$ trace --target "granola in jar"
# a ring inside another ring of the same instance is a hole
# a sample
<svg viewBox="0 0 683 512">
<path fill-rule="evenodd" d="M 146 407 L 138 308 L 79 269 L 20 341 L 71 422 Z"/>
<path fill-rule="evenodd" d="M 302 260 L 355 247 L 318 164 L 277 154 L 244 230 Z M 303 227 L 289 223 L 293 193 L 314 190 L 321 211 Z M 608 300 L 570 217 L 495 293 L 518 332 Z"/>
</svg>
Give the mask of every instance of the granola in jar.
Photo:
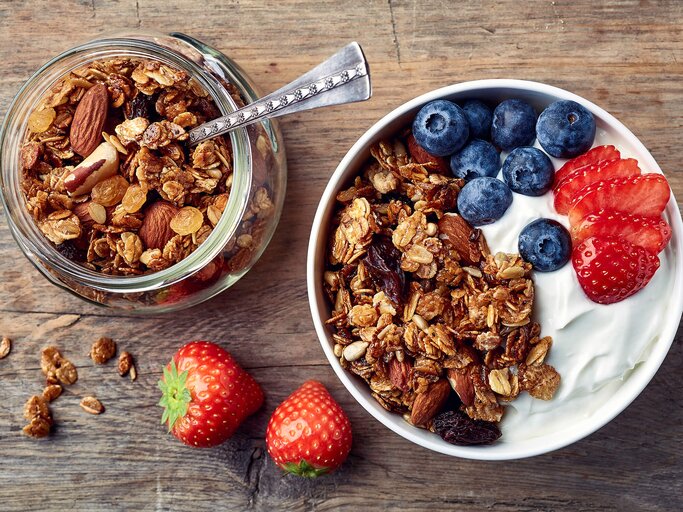
<svg viewBox="0 0 683 512">
<path fill-rule="evenodd" d="M 210 236 L 227 206 L 233 184 L 232 149 L 229 137 L 223 135 L 191 147 L 187 131 L 221 113 L 209 94 L 187 72 L 152 59 L 123 57 L 94 61 L 71 72 L 56 83 L 29 116 L 27 133 L 21 148 L 21 185 L 28 210 L 42 233 L 64 256 L 92 270 L 109 275 L 133 276 L 163 270 L 185 259 Z M 272 193 L 265 182 L 251 192 L 248 211 L 241 224 L 234 245 L 220 259 L 248 260 L 259 243 L 259 232 L 274 209 Z M 240 96 L 229 83 L 223 83 L 235 98 Z M 227 270 L 240 268 L 236 260 Z"/>
<path fill-rule="evenodd" d="M 408 423 L 437 432 L 453 444 L 487 444 L 501 437 L 498 425 L 505 411 L 504 405 L 524 392 L 543 400 L 551 399 L 561 380 L 556 370 L 544 362 L 553 339 L 541 336 L 541 326 L 533 321 L 534 285 L 530 275 L 532 267 L 517 254 L 491 253 L 480 230 L 472 227 L 455 211 L 457 196 L 465 181 L 445 173 L 440 162 L 418 162 L 407 149 L 409 129 L 390 140 L 380 142 L 371 148 L 371 156 L 351 186 L 336 195 L 337 206 L 329 238 L 323 287 L 330 301 L 332 312 L 326 323 L 333 330 L 334 351 L 342 366 L 367 382 L 372 395 L 386 410 L 401 414 Z"/>
</svg>

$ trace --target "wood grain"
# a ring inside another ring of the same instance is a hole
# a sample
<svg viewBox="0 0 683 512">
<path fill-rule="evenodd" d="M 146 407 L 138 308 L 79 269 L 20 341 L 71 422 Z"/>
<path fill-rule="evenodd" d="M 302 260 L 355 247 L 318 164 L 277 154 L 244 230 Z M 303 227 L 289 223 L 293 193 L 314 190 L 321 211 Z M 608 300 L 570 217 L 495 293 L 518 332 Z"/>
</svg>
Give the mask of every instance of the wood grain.
<svg viewBox="0 0 683 512">
<path fill-rule="evenodd" d="M 667 174 L 680 205 L 683 197 L 682 143 L 683 3 L 676 1 L 485 1 L 481 2 L 407 1 L 285 1 L 269 4 L 256 0 L 191 2 L 152 0 L 71 0 L 37 1 L 1 0 L 0 5 L 0 115 L 5 113 L 15 92 L 34 70 L 56 53 L 85 40 L 115 31 L 136 29 L 186 32 L 219 48 L 237 60 L 266 92 L 277 89 L 354 39 L 362 43 L 373 72 L 374 98 L 366 103 L 305 113 L 282 120 L 289 160 L 288 193 L 280 227 L 259 264 L 232 289 L 200 307 L 171 316 L 139 319 L 89 305 L 48 284 L 18 251 L 3 216 L 0 225 L 0 333 L 15 340 L 11 355 L 0 362 L 0 509 L 5 510 L 486 510 L 673 510 L 683 508 L 683 400 L 679 389 L 683 366 L 683 335 L 679 332 L 668 357 L 650 385 L 627 410 L 600 431 L 571 446 L 547 455 L 513 462 L 486 463 L 446 457 L 412 445 L 375 422 L 345 391 L 323 358 L 308 312 L 305 284 L 306 245 L 315 207 L 330 174 L 353 142 L 382 115 L 412 97 L 440 86 L 469 79 L 504 77 L 537 80 L 574 91 L 610 111 L 640 137 Z M 159 426 L 157 371 L 183 340 L 213 338 L 230 350 L 267 390 L 267 403 L 226 445 L 213 450 L 191 450 L 180 445 Z M 282 476 L 265 452 L 263 435 L 269 412 L 305 378 L 321 379 L 348 412 L 354 428 L 354 447 L 347 463 L 334 475 L 311 482 Z M 46 343 L 57 343 L 79 368 L 80 380 L 52 405 L 58 428 L 49 439 L 37 441 L 21 436 L 23 401 L 40 390 L 39 349 Z M 95 368 L 86 355 L 91 341 L 107 334 L 136 356 L 140 376 L 136 382 L 118 377 L 114 364 Z M 77 404 L 86 392 L 97 395 L 108 410 L 101 416 L 86 415 Z"/>
</svg>

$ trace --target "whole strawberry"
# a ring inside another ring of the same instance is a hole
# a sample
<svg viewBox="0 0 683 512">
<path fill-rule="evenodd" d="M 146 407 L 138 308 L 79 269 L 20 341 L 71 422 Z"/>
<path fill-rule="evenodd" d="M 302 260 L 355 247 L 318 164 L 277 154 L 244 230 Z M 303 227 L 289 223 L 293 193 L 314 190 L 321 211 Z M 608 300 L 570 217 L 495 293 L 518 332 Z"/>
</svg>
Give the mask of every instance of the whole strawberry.
<svg viewBox="0 0 683 512">
<path fill-rule="evenodd" d="M 312 478 L 334 471 L 345 461 L 351 449 L 352 439 L 351 425 L 345 413 L 321 383 L 312 380 L 306 382 L 279 405 L 269 420 L 266 435 L 268 453 L 281 468 L 290 473 L 305 477 Z"/>
<path fill-rule="evenodd" d="M 263 403 L 264 397 L 261 387 L 247 372 L 242 369 L 227 351 L 214 343 L 203 341 L 192 341 L 177 351 L 170 363 L 164 368 L 163 377 L 158 383 L 163 395 L 158 405 L 164 408 L 162 423 L 166 423 L 170 432 L 185 444 L 197 447 L 209 447 L 218 445 L 228 439 L 245 419 L 259 409 Z"/>
</svg>

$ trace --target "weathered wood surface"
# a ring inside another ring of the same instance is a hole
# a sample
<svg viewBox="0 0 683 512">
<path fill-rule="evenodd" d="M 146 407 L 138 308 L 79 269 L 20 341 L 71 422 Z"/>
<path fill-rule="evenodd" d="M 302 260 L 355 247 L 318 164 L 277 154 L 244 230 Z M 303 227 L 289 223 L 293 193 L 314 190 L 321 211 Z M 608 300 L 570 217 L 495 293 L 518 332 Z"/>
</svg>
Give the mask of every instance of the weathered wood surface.
<svg viewBox="0 0 683 512">
<path fill-rule="evenodd" d="M 0 115 L 5 113 L 13 95 L 31 72 L 57 52 L 111 30 L 138 29 L 188 32 L 233 56 L 266 92 L 285 84 L 352 39 L 362 43 L 373 71 L 374 98 L 366 103 L 301 114 L 282 121 L 289 158 L 289 188 L 280 228 L 260 263 L 231 290 L 199 308 L 170 316 L 140 320 L 90 306 L 48 284 L 18 251 L 3 219 L 0 223 L 0 333 L 15 339 L 12 355 L 0 362 L 0 510 L 501 510 L 673 510 L 683 508 L 683 401 L 680 390 L 683 360 L 682 333 L 652 383 L 626 411 L 593 436 L 555 453 L 517 462 L 485 463 L 445 457 L 415 446 L 382 427 L 361 409 L 336 379 L 319 348 L 308 311 L 305 284 L 305 249 L 315 207 L 329 175 L 356 138 L 384 113 L 416 95 L 450 83 L 477 78 L 507 77 L 533 79 L 566 88 L 593 100 L 617 116 L 641 138 L 664 169 L 681 204 L 683 185 L 681 130 L 683 121 L 683 3 L 675 0 L 594 2 L 590 0 L 453 2 L 423 1 L 282 1 L 268 5 L 258 0 L 190 2 L 156 0 L 0 1 Z M 214 450 L 191 450 L 180 445 L 159 426 L 157 371 L 182 341 L 201 338 L 220 341 L 265 385 L 267 404 L 230 442 Z M 311 377 L 323 380 L 348 412 L 354 427 L 354 447 L 348 462 L 337 474 L 314 482 L 283 478 L 264 451 L 264 431 L 269 413 L 299 382 Z M 39 349 L 46 342 L 56 342 L 77 365 L 82 379 L 52 407 L 58 426 L 51 438 L 37 442 L 21 435 L 21 407 L 28 396 L 40 390 Z M 112 365 L 94 368 L 86 356 L 91 340 L 108 333 L 138 357 L 139 381 L 120 379 Z M 81 413 L 77 403 L 85 391 L 100 396 L 108 411 L 98 418 Z M 54 327 L 75 320 L 71 327 Z"/>
</svg>

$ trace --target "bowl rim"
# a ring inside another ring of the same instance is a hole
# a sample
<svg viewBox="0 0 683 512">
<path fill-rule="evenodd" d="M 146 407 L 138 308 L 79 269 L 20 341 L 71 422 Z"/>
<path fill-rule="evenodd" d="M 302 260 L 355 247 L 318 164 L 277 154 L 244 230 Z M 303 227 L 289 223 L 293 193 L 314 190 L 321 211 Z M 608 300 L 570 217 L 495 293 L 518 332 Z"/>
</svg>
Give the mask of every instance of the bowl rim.
<svg viewBox="0 0 683 512">
<path fill-rule="evenodd" d="M 672 240 L 673 268 L 676 280 L 673 286 L 672 307 L 668 322 L 662 330 L 659 341 L 655 343 L 646 360 L 636 367 L 636 371 L 615 391 L 615 397 L 573 431 L 562 430 L 563 436 L 549 434 L 534 438 L 539 441 L 533 448 L 516 447 L 516 442 L 509 445 L 471 446 L 459 446 L 448 444 L 436 435 L 426 440 L 416 434 L 422 429 L 389 421 L 387 415 L 397 415 L 381 408 L 369 394 L 361 391 L 353 375 L 342 367 L 333 352 L 331 337 L 323 323 L 317 299 L 321 283 L 316 277 L 316 259 L 321 235 L 326 231 L 323 222 L 330 204 L 345 179 L 349 166 L 358 155 L 368 148 L 369 142 L 398 118 L 430 101 L 464 93 L 481 94 L 492 89 L 508 89 L 542 94 L 575 101 L 586 107 L 635 147 L 644 155 L 649 172 L 664 173 L 645 146 L 626 126 L 602 108 L 582 97 L 561 88 L 538 82 L 514 79 L 485 79 L 457 83 L 433 90 L 403 103 L 376 122 L 357 140 L 338 165 L 329 180 L 320 199 L 312 225 L 307 254 L 307 287 L 309 306 L 318 339 L 329 362 L 340 381 L 362 407 L 383 425 L 404 438 L 420 446 L 443 454 L 477 460 L 509 460 L 530 457 L 560 449 L 584 438 L 603 427 L 629 406 L 650 382 L 661 365 L 675 338 L 683 311 L 683 294 L 674 292 L 683 288 L 683 223 L 679 209 L 672 192 L 665 211 L 670 215 L 673 234 Z"/>
</svg>

